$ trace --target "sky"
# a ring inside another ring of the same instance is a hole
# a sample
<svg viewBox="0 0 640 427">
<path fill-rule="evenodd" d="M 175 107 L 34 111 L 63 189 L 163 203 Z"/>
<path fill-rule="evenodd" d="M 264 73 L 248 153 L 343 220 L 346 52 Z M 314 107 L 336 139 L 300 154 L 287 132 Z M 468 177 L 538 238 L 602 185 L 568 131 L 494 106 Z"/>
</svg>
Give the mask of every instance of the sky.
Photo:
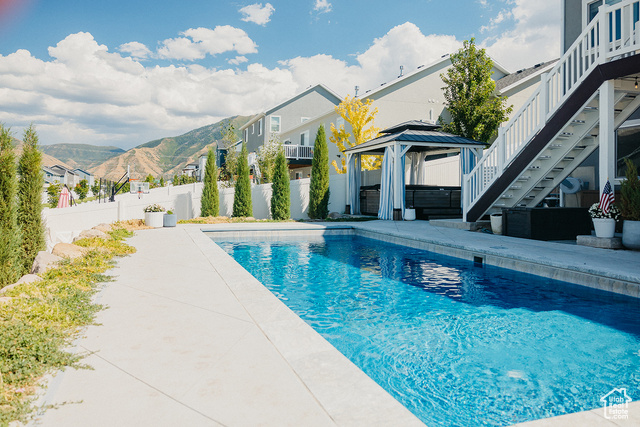
<svg viewBox="0 0 640 427">
<path fill-rule="evenodd" d="M 271 0 L 267 2 L 204 0 L 169 1 L 155 0 L 0 0 L 0 121 L 20 139 L 24 128 L 33 122 L 43 145 L 62 143 L 80 143 L 128 148 L 162 137 L 175 136 L 233 115 L 251 115 L 267 109 L 319 82 L 342 96 L 353 95 L 356 84 L 362 92 L 398 77 L 401 65 L 406 73 L 459 49 L 463 41 L 474 37 L 495 61 L 513 72 L 560 56 L 560 0 L 393 0 Z"/>
</svg>

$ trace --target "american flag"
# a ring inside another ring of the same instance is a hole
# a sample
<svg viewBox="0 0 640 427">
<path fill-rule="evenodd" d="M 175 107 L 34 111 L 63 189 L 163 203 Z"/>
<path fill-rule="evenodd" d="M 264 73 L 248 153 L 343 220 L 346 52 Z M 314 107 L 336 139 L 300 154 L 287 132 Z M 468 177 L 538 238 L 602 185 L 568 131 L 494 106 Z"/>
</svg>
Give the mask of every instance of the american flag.
<svg viewBox="0 0 640 427">
<path fill-rule="evenodd" d="M 605 215 L 609 212 L 611 206 L 615 200 L 613 191 L 610 183 L 608 179 L 605 185 L 600 199 L 599 207 Z"/>
</svg>

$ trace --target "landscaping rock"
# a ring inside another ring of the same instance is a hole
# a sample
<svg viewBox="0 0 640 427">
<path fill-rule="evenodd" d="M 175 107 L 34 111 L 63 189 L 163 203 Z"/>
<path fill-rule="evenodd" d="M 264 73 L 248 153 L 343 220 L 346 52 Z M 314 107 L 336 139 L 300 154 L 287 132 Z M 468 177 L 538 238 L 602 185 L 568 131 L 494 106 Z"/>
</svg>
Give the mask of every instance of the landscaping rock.
<svg viewBox="0 0 640 427">
<path fill-rule="evenodd" d="M 64 243 L 58 243 L 53 247 L 52 254 L 60 257 L 64 257 L 73 259 L 75 258 L 82 257 L 86 253 L 86 249 L 80 246 L 72 244 Z"/>
<path fill-rule="evenodd" d="M 15 285 L 26 283 L 38 282 L 43 280 L 41 277 L 35 274 L 29 274 L 22 276 Z"/>
<path fill-rule="evenodd" d="M 30 273 L 35 274 L 40 274 L 46 272 L 50 268 L 54 267 L 62 258 L 59 256 L 49 253 L 45 251 L 40 251 L 37 255 L 32 266 Z"/>
<path fill-rule="evenodd" d="M 343 217 L 343 215 L 339 213 L 335 212 L 330 212 L 328 216 L 329 219 L 338 219 Z"/>
<path fill-rule="evenodd" d="M 92 229 L 101 231 L 105 233 L 106 233 L 113 230 L 112 226 L 110 224 L 102 223 L 92 228 Z"/>
<path fill-rule="evenodd" d="M 253 217 L 247 217 L 243 219 L 245 219 L 245 221 L 255 221 L 255 218 Z"/>
<path fill-rule="evenodd" d="M 97 229 L 92 229 L 88 230 L 85 230 L 80 233 L 77 237 L 73 239 L 74 242 L 81 239 L 86 238 L 90 239 L 93 238 L 108 239 L 110 236 L 104 232 Z"/>
</svg>

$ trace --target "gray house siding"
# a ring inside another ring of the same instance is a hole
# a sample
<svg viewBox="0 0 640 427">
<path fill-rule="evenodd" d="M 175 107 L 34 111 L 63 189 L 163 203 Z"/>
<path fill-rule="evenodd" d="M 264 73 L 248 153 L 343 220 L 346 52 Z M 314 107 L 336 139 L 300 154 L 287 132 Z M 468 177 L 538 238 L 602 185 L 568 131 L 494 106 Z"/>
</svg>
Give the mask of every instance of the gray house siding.
<svg viewBox="0 0 640 427">
<path fill-rule="evenodd" d="M 248 152 L 256 152 L 259 147 L 264 144 L 267 139 L 265 139 L 264 123 L 265 119 L 264 115 L 260 115 L 259 117 L 249 122 L 248 125 L 244 128 L 242 138 L 246 143 L 247 148 Z M 262 132 L 260 132 L 260 127 L 262 124 Z"/>
<path fill-rule="evenodd" d="M 582 29 L 582 0 L 563 0 L 563 21 L 562 44 L 563 42 L 562 53 L 565 53 L 581 33 Z"/>
</svg>

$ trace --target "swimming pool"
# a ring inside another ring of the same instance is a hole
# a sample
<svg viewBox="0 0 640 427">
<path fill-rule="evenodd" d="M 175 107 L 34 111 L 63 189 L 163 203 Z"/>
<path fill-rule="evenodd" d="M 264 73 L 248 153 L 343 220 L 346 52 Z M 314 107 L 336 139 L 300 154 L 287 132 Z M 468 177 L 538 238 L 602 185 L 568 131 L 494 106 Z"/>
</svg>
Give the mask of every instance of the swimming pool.
<svg viewBox="0 0 640 427">
<path fill-rule="evenodd" d="M 610 294 L 492 267 L 480 267 L 470 262 L 356 236 L 335 236 L 311 241 L 293 240 L 264 242 L 252 241 L 216 242 L 295 312 L 379 384 L 428 425 L 508 424 L 601 407 L 599 399 L 614 388 L 625 387 L 635 401 L 640 387 L 640 321 L 636 302 Z"/>
</svg>

